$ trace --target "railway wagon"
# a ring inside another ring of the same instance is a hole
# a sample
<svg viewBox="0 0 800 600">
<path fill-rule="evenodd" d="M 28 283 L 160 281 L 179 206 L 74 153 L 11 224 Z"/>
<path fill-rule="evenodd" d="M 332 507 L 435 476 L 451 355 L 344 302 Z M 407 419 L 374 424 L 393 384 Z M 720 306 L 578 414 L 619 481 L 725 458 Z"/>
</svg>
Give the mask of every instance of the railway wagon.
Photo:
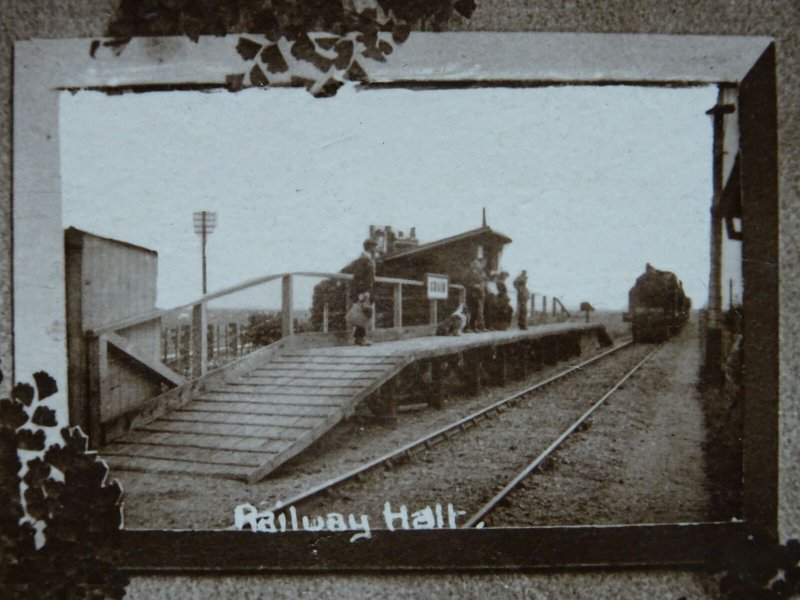
<svg viewBox="0 0 800 600">
<path fill-rule="evenodd" d="M 633 341 L 638 342 L 661 342 L 678 333 L 688 319 L 691 307 L 691 301 L 685 294 L 681 282 L 674 273 L 656 269 L 648 263 L 644 273 L 638 277 L 635 284 L 629 291 L 629 309 L 625 316 L 625 320 L 631 322 Z"/>
</svg>

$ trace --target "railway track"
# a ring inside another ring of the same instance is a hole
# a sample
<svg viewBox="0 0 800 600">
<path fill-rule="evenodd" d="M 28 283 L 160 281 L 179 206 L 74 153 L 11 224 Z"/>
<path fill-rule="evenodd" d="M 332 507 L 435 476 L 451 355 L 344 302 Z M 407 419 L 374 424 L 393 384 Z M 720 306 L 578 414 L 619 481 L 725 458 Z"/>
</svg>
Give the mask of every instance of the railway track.
<svg viewBox="0 0 800 600">
<path fill-rule="evenodd" d="M 547 388 L 620 351 L 633 345 L 633 341 L 627 341 L 577 364 L 573 365 L 526 388 L 516 392 L 484 408 L 434 431 L 403 446 L 336 477 L 330 479 L 284 501 L 278 502 L 271 510 L 277 514 L 330 491 L 348 481 L 361 479 L 365 474 L 380 467 L 390 468 L 408 461 L 419 453 L 467 432 L 482 422 L 513 407 L 518 403 Z M 598 401 L 592 411 L 602 403 Z M 615 389 L 624 383 L 619 382 Z M 636 368 L 645 362 L 643 360 Z"/>
<path fill-rule="evenodd" d="M 499 492 L 487 502 L 463 524 L 461 528 L 483 528 L 485 518 L 526 479 L 536 471 L 566 440 L 572 434 L 626 382 L 637 371 L 646 363 L 664 346 L 663 342 L 649 353 L 623 376 L 588 409 L 570 424 L 545 450 L 540 453 L 523 469 Z"/>
</svg>

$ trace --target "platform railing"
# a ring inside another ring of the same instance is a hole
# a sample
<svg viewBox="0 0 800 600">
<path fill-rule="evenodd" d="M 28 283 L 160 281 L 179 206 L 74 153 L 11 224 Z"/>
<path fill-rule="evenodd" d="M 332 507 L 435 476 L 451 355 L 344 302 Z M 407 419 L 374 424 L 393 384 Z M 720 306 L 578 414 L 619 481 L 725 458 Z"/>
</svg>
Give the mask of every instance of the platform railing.
<svg viewBox="0 0 800 600">
<path fill-rule="evenodd" d="M 565 306 L 560 298 L 537 292 L 530 292 L 529 305 L 527 308 L 527 321 L 528 325 L 547 323 L 553 321 L 563 321 L 572 318 L 572 314 Z"/>
<path fill-rule="evenodd" d="M 117 341 L 123 331 L 133 329 L 143 324 L 161 320 L 169 316 L 191 311 L 191 340 L 190 344 L 191 366 L 191 377 L 195 378 L 206 374 L 208 370 L 208 306 L 211 301 L 275 281 L 281 280 L 281 339 L 295 334 L 295 325 L 293 316 L 294 304 L 294 283 L 297 278 L 303 277 L 351 281 L 353 277 L 350 273 L 330 273 L 314 271 L 299 271 L 262 276 L 207 294 L 192 302 L 168 309 L 161 309 L 115 321 L 87 331 L 86 335 L 94 344 L 105 346 L 102 350 L 98 347 L 93 355 L 100 357 L 107 355 L 106 345 L 112 339 Z M 422 281 L 389 277 L 375 277 L 375 283 L 392 285 L 393 291 L 393 313 L 392 328 L 403 328 L 403 287 L 421 287 L 426 284 Z M 152 370 L 164 373 L 165 366 L 156 358 L 152 360 L 136 355 L 136 360 Z M 430 302 L 430 324 L 435 325 L 437 318 L 437 300 Z M 457 283 L 449 286 L 458 292 L 460 302 L 464 302 L 466 295 L 465 288 Z M 324 310 L 323 333 L 328 331 L 328 311 Z"/>
<path fill-rule="evenodd" d="M 274 341 L 296 336 L 294 286 L 298 278 L 352 281 L 352 274 L 304 271 L 273 274 L 255 278 L 202 296 L 194 301 L 168 309 L 160 309 L 118 320 L 92 329 L 85 332 L 86 358 L 90 374 L 88 383 L 89 397 L 88 406 L 91 437 L 102 440 L 102 424 L 118 418 L 148 399 L 164 391 L 202 377 L 212 369 L 221 368 Z M 228 298 L 237 293 L 280 281 L 280 311 L 273 311 L 274 321 L 268 319 L 269 335 L 261 337 L 257 343 L 242 346 L 236 339 L 236 351 L 209 360 L 209 302 Z M 177 360 L 168 366 L 163 359 L 172 354 L 165 350 L 163 344 L 157 344 L 144 351 L 136 344 L 137 332 L 160 328 L 171 317 L 174 322 L 183 313 L 191 314 L 190 325 L 179 328 L 174 349 Z M 391 277 L 376 277 L 376 284 L 391 288 L 392 320 L 381 328 L 400 330 L 404 328 L 404 297 L 413 293 L 418 298 L 422 297 L 425 282 Z M 431 301 L 427 325 L 436 325 L 436 301 Z M 462 285 L 450 284 L 460 301 L 465 301 L 465 291 Z M 325 312 L 320 334 L 329 333 L 329 311 Z M 346 305 L 349 309 L 349 284 Z M 183 336 L 180 349 L 177 341 Z"/>
</svg>

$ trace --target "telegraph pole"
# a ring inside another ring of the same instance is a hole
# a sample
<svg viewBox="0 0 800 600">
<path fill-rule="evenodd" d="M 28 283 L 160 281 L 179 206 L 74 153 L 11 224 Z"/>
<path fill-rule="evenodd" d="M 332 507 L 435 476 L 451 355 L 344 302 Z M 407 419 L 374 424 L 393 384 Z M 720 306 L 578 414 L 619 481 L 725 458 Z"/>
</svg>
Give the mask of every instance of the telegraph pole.
<svg viewBox="0 0 800 600">
<path fill-rule="evenodd" d="M 207 272 L 206 249 L 207 237 L 212 233 L 216 226 L 217 220 L 217 216 L 216 212 L 204 211 L 193 212 L 194 233 L 201 235 L 202 257 L 202 291 L 203 295 L 207 294 Z"/>
</svg>

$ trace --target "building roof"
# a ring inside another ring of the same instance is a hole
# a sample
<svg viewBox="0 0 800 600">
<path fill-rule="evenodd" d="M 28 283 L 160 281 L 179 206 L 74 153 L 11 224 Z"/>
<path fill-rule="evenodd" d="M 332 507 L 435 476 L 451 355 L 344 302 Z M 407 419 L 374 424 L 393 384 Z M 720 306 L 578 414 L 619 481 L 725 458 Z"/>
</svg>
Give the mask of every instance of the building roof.
<svg viewBox="0 0 800 600">
<path fill-rule="evenodd" d="M 472 238 L 477 237 L 492 237 L 504 245 L 510 243 L 512 239 L 501 233 L 493 230 L 487 226 L 475 229 L 452 236 L 417 246 L 417 247 L 384 256 L 381 259 L 382 262 L 389 262 L 401 258 L 406 258 L 418 254 L 423 253 Z"/>
<path fill-rule="evenodd" d="M 72 245 L 81 245 L 83 237 L 90 237 L 119 245 L 129 248 L 153 254 L 157 256 L 158 252 L 152 249 L 141 246 L 128 242 L 95 234 L 93 233 L 70 226 L 65 231 L 66 242 Z"/>
</svg>

